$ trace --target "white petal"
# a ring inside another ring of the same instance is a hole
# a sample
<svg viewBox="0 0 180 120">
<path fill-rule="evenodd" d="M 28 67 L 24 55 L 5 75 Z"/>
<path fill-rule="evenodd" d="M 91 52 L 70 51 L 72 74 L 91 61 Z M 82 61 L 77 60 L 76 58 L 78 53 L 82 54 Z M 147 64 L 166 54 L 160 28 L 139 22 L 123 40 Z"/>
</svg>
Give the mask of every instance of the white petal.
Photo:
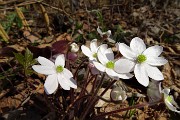
<svg viewBox="0 0 180 120">
<path fill-rule="evenodd" d="M 134 71 L 135 75 L 136 78 L 139 83 L 146 87 L 149 85 L 149 80 L 148 75 L 145 69 L 145 66 L 142 64 L 136 64 L 135 67 Z"/>
<path fill-rule="evenodd" d="M 118 73 L 127 73 L 131 72 L 134 68 L 135 64 L 136 63 L 128 59 L 121 59 L 123 58 L 119 59 L 119 60 L 115 62 L 114 70 Z"/>
<path fill-rule="evenodd" d="M 129 59 L 134 60 L 136 59 L 137 55 L 136 53 L 132 51 L 130 47 L 123 43 L 120 43 L 119 46 L 119 50 L 121 54 L 125 57 Z"/>
<path fill-rule="evenodd" d="M 107 51 L 107 46 L 108 45 L 104 44 L 100 46 L 97 53 L 98 60 L 104 65 L 109 61 L 106 56 L 105 53 L 106 49 Z"/>
<path fill-rule="evenodd" d="M 162 53 L 163 49 L 163 47 L 156 45 L 151 47 L 150 47 L 146 49 L 143 53 L 144 55 L 149 56 L 157 57 Z"/>
<path fill-rule="evenodd" d="M 155 80 L 163 80 L 164 79 L 163 75 L 159 69 L 157 67 L 151 66 L 147 64 L 146 63 L 145 68 L 147 73 L 149 77 Z"/>
<path fill-rule="evenodd" d="M 62 72 L 64 79 L 68 82 L 69 86 L 76 89 L 77 88 L 77 84 L 75 80 L 73 79 L 73 75 L 68 69 L 64 68 L 63 72 Z"/>
<path fill-rule="evenodd" d="M 177 108 L 172 105 L 169 101 L 165 100 L 165 103 L 169 110 L 170 109 L 172 111 L 179 113 L 180 113 L 180 111 L 177 111 Z"/>
<path fill-rule="evenodd" d="M 44 66 L 46 66 L 53 67 L 54 65 L 54 63 L 48 59 L 44 57 L 39 56 L 37 59 L 40 64 Z"/>
<path fill-rule="evenodd" d="M 117 73 L 112 69 L 106 68 L 106 73 L 110 76 L 118 77 Z"/>
<path fill-rule="evenodd" d="M 55 68 L 53 67 L 44 66 L 40 65 L 33 65 L 32 67 L 34 71 L 35 71 L 41 74 L 50 75 L 56 73 Z"/>
<path fill-rule="evenodd" d="M 90 44 L 90 48 L 93 53 L 97 53 L 97 47 L 98 49 L 97 43 L 97 39 L 93 39 Z"/>
<path fill-rule="evenodd" d="M 111 48 L 108 48 L 105 52 L 106 58 L 107 56 L 108 61 L 113 61 L 114 59 L 114 54 Z"/>
<path fill-rule="evenodd" d="M 92 57 L 93 56 L 92 53 L 89 48 L 83 45 L 81 47 L 82 52 L 88 57 Z"/>
<path fill-rule="evenodd" d="M 146 50 L 146 46 L 144 42 L 141 38 L 135 37 L 135 39 L 134 37 L 130 43 L 130 47 L 132 50 L 132 51 L 137 53 L 138 54 L 142 54 L 143 51 Z"/>
<path fill-rule="evenodd" d="M 55 61 L 55 65 L 57 66 L 61 65 L 60 66 L 64 67 L 65 65 L 65 59 L 64 54 L 60 54 L 62 55 L 58 55 Z"/>
<path fill-rule="evenodd" d="M 58 74 L 58 81 L 61 87 L 65 90 L 70 90 L 70 87 L 68 82 L 63 76 L 63 74 Z"/>
<path fill-rule="evenodd" d="M 129 79 L 133 77 L 133 75 L 129 73 L 117 73 L 119 78 L 125 79 Z"/>
<path fill-rule="evenodd" d="M 103 35 L 102 31 L 100 29 L 98 25 L 97 32 L 102 36 Z"/>
<path fill-rule="evenodd" d="M 119 78 L 117 79 L 121 78 L 125 79 L 129 79 L 133 77 L 133 75 L 129 73 L 125 74 L 121 74 L 117 73 L 112 69 L 110 69 L 106 68 L 106 72 L 109 76 L 113 78 L 113 77 L 117 77 L 113 79 L 116 79 Z"/>
<path fill-rule="evenodd" d="M 55 92 L 56 91 L 58 87 L 57 74 L 51 74 L 53 75 L 49 75 L 46 79 L 44 86 L 45 91 L 47 94 L 51 94 Z"/>
<path fill-rule="evenodd" d="M 151 65 L 156 66 L 160 66 L 166 64 L 168 61 L 162 57 L 151 57 L 147 56 L 147 58 L 146 62 Z"/>
<path fill-rule="evenodd" d="M 114 42 L 116 41 L 108 37 L 107 40 L 112 43 L 116 43 Z"/>
<path fill-rule="evenodd" d="M 101 64 L 98 62 L 93 61 L 94 66 L 100 71 L 103 72 L 105 72 L 106 67 Z"/>
<path fill-rule="evenodd" d="M 109 30 L 106 32 L 105 33 L 107 36 L 109 38 L 111 34 L 111 30 Z"/>
</svg>

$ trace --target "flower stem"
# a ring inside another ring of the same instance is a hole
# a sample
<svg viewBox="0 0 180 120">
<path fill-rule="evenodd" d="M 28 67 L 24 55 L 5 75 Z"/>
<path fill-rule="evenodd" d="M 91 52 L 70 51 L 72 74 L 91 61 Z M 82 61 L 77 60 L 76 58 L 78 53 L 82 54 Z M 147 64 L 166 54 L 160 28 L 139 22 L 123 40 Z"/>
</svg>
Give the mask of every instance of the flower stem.
<svg viewBox="0 0 180 120">
<path fill-rule="evenodd" d="M 151 106 L 155 105 L 159 103 L 162 103 L 164 101 L 158 101 L 154 102 L 148 103 L 137 104 L 139 105 L 134 105 L 129 107 L 116 110 L 109 112 L 103 113 L 92 118 L 92 120 L 97 120 L 105 116 L 114 114 L 120 112 L 129 110 L 134 109 L 141 108 L 147 106 Z"/>
</svg>

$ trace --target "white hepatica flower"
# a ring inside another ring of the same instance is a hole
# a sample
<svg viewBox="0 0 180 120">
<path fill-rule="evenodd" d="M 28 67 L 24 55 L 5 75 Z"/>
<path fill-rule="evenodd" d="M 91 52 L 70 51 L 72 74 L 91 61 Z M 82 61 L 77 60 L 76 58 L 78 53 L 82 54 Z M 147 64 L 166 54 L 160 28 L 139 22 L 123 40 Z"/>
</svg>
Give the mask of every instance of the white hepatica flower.
<svg viewBox="0 0 180 120">
<path fill-rule="evenodd" d="M 158 81 L 164 79 L 163 75 L 160 71 L 156 66 L 160 66 L 166 64 L 167 62 L 167 60 L 162 57 L 158 57 L 162 52 L 163 51 L 163 47 L 157 45 L 150 47 L 146 49 L 145 42 L 144 44 L 143 40 L 137 37 L 136 37 L 134 38 L 133 38 L 130 44 L 130 46 L 129 48 L 126 44 L 122 43 L 119 44 L 119 50 L 124 57 L 123 58 L 118 60 L 115 65 L 115 71 L 119 73 L 126 73 L 131 71 L 134 70 L 135 76 L 138 82 L 143 85 L 147 87 L 149 83 L 149 79 L 148 76 L 153 79 Z"/>
<path fill-rule="evenodd" d="M 102 72 L 106 72 L 111 78 L 119 79 L 118 78 L 128 79 L 132 77 L 132 76 L 134 76 L 129 73 L 117 73 L 114 71 L 115 63 L 114 56 L 113 52 L 111 48 L 107 48 L 107 44 L 103 44 L 99 46 L 97 54 L 98 60 L 101 62 L 95 61 L 93 61 L 93 63 L 98 70 Z"/>
<path fill-rule="evenodd" d="M 102 38 L 106 38 L 109 42 L 114 43 L 116 42 L 114 40 L 110 38 L 111 32 L 111 30 L 109 30 L 106 32 L 102 32 L 99 27 L 98 25 L 97 31 L 100 35 Z"/>
<path fill-rule="evenodd" d="M 79 47 L 76 43 L 72 43 L 70 46 L 71 48 L 71 52 L 78 52 L 79 48 Z"/>
<path fill-rule="evenodd" d="M 58 87 L 58 83 L 59 83 L 61 87 L 65 90 L 70 90 L 70 87 L 75 88 L 76 90 L 77 86 L 76 82 L 73 78 L 73 76 L 72 74 L 68 69 L 64 68 L 65 64 L 65 58 L 63 54 L 60 55 L 56 57 L 55 63 L 43 57 L 38 56 L 40 57 L 37 58 L 38 62 L 42 65 L 33 65 L 32 68 L 37 72 L 41 74 L 49 75 L 47 77 L 44 85 L 45 91 L 47 94 L 51 94 L 55 92 Z"/>
<path fill-rule="evenodd" d="M 93 39 L 90 44 L 90 49 L 87 47 L 83 45 L 81 47 L 82 52 L 88 57 L 89 57 L 89 60 L 97 60 L 97 52 L 98 48 L 97 43 L 97 39 Z"/>
<path fill-rule="evenodd" d="M 161 90 L 161 84 L 160 82 L 159 87 L 160 93 L 163 93 L 164 101 L 166 105 L 168 108 L 169 109 L 172 111 L 176 112 L 180 114 L 180 111 L 177 110 L 177 107 L 179 109 L 180 108 L 175 101 L 172 95 L 169 95 L 170 91 L 170 89 L 168 88 L 163 88 L 165 89 Z"/>
</svg>

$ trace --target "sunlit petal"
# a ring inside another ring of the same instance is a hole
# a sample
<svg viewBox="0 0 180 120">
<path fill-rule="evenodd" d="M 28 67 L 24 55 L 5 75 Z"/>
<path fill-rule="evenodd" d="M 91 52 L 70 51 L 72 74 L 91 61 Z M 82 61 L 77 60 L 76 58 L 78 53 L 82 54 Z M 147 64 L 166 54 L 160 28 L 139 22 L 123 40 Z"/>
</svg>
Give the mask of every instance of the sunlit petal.
<svg viewBox="0 0 180 120">
<path fill-rule="evenodd" d="M 145 68 L 147 73 L 149 77 L 155 80 L 163 80 L 164 79 L 163 75 L 160 70 L 156 67 L 151 66 L 147 64 L 146 63 Z"/>
<path fill-rule="evenodd" d="M 58 87 L 57 74 L 51 74 L 53 75 L 49 75 L 46 79 L 44 86 L 45 91 L 47 94 L 51 94 L 55 92 L 56 91 Z"/>
<path fill-rule="evenodd" d="M 68 81 L 64 78 L 62 74 L 58 74 L 58 81 L 61 87 L 65 90 L 70 90 L 70 87 Z"/>
<path fill-rule="evenodd" d="M 64 67 L 65 65 L 65 58 L 63 54 L 59 55 L 58 55 L 55 61 L 55 65 L 57 66 L 61 65 L 60 66 Z"/>
<path fill-rule="evenodd" d="M 98 62 L 93 61 L 93 63 L 98 70 L 102 72 L 105 72 L 106 67 L 101 64 Z"/>
<path fill-rule="evenodd" d="M 81 47 L 82 52 L 88 57 L 92 57 L 93 56 L 92 53 L 89 48 L 83 45 Z"/>
<path fill-rule="evenodd" d="M 160 66 L 166 64 L 168 61 L 162 57 L 151 57 L 147 56 L 147 58 L 146 62 L 151 65 L 154 66 Z"/>
<path fill-rule="evenodd" d="M 54 66 L 54 63 L 48 59 L 44 57 L 39 56 L 37 59 L 40 64 L 44 66 L 50 66 L 50 67 Z"/>
<path fill-rule="evenodd" d="M 64 78 L 68 83 L 69 86 L 76 89 L 77 88 L 77 84 L 75 80 L 73 79 L 73 75 L 72 74 L 68 69 L 64 68 L 63 73 L 62 73 Z"/>
<path fill-rule="evenodd" d="M 121 43 L 119 45 L 119 50 L 122 55 L 127 58 L 131 60 L 135 60 L 137 56 L 137 54 L 131 50 L 131 48 L 126 45 L 127 44 Z"/>
<path fill-rule="evenodd" d="M 97 43 L 97 39 L 93 39 L 90 44 L 90 48 L 93 53 L 97 53 L 97 47 L 98 49 Z"/>
<path fill-rule="evenodd" d="M 150 47 L 146 49 L 143 53 L 144 55 L 148 56 L 157 57 L 162 53 L 163 49 L 163 47 L 161 46 L 156 45 L 151 47 Z"/>
<path fill-rule="evenodd" d="M 41 74 L 50 75 L 56 73 L 55 68 L 54 70 L 54 66 L 52 67 L 39 65 L 33 65 L 32 67 L 34 71 L 35 71 Z"/>
<path fill-rule="evenodd" d="M 100 29 L 98 25 L 97 32 L 102 36 L 103 35 L 102 31 Z"/>
<path fill-rule="evenodd" d="M 132 71 L 133 70 L 136 63 L 135 62 L 128 59 L 124 59 L 123 58 L 119 59 L 119 60 L 115 62 L 114 70 L 118 73 L 128 73 Z"/>
<path fill-rule="evenodd" d="M 116 41 L 108 37 L 108 39 L 107 37 L 108 42 L 115 43 Z"/>
<path fill-rule="evenodd" d="M 135 67 L 134 71 L 135 75 L 136 78 L 139 83 L 146 87 L 148 86 L 149 82 L 148 74 L 147 73 L 145 69 L 145 66 L 142 64 L 136 64 Z"/>
<path fill-rule="evenodd" d="M 137 37 L 135 37 L 135 39 L 134 37 L 130 43 L 130 47 L 132 50 L 132 51 L 137 53 L 138 54 L 142 54 L 142 53 L 146 48 L 146 46 L 144 42 L 141 38 Z"/>
</svg>

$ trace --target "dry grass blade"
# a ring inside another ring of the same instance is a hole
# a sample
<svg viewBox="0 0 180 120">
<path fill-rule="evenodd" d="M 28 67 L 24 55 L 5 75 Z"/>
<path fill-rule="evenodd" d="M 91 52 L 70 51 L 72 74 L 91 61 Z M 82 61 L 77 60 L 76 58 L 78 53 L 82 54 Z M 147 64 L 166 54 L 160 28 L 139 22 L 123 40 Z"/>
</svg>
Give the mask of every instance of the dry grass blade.
<svg viewBox="0 0 180 120">
<path fill-rule="evenodd" d="M 51 30 L 50 25 L 49 17 L 43 5 L 41 4 L 39 4 L 40 7 L 45 20 L 47 27 L 48 34 L 52 35 L 50 34 L 52 34 Z"/>
<path fill-rule="evenodd" d="M 4 41 L 8 42 L 9 41 L 9 37 L 6 32 L 3 28 L 1 24 L 0 25 L 0 35 L 3 39 Z"/>
<path fill-rule="evenodd" d="M 16 11 L 18 15 L 21 20 L 25 30 L 31 31 L 31 30 L 25 18 L 23 13 L 22 12 L 19 8 L 15 6 Z"/>
</svg>

